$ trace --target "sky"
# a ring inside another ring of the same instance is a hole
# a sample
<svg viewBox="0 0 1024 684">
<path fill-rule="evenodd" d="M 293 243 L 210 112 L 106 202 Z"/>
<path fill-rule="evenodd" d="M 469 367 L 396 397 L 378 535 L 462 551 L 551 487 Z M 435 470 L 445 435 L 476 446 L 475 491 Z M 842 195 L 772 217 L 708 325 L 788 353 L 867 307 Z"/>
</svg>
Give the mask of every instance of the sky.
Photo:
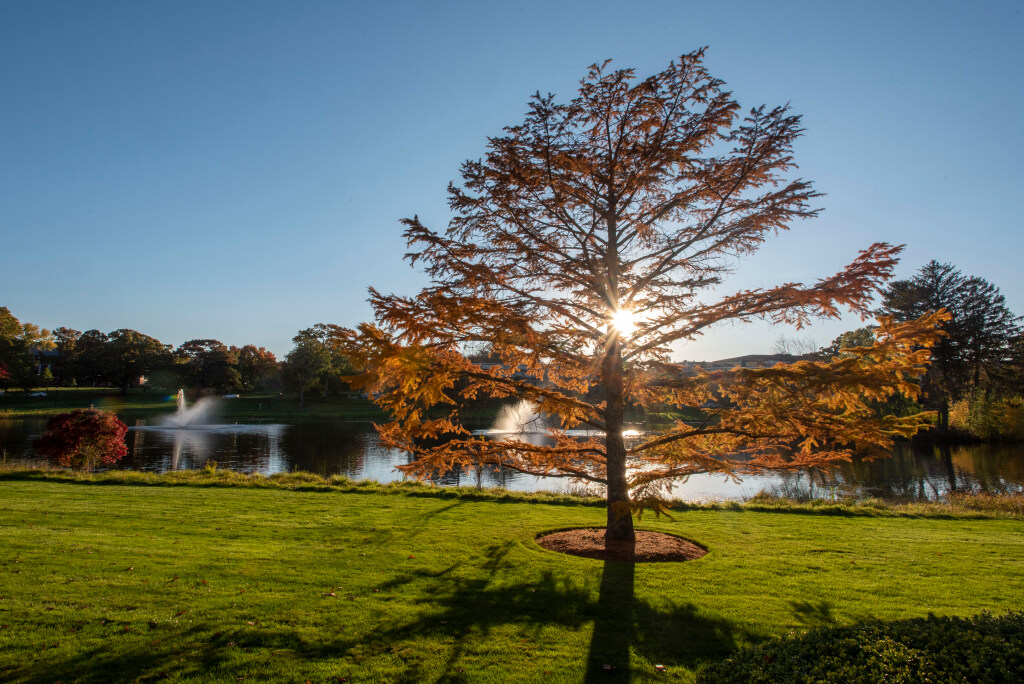
<svg viewBox="0 0 1024 684">
<path fill-rule="evenodd" d="M 932 258 L 999 285 L 1012 311 L 1024 314 L 1024 221 L 1018 208 L 1024 185 L 1024 2 L 975 2 L 606 2 L 602 0 L 499 3 L 473 2 L 24 2 L 0 1 L 0 303 L 24 322 L 79 330 L 133 328 L 174 346 L 193 338 L 216 338 L 230 345 L 257 344 L 284 357 L 297 331 L 321 322 L 352 326 L 371 317 L 366 287 L 412 295 L 427 281 L 406 263 L 399 219 L 417 214 L 428 226 L 443 230 L 451 217 L 445 189 L 463 161 L 484 155 L 488 137 L 522 121 L 530 95 L 538 91 L 570 100 L 589 64 L 608 59 L 643 76 L 662 70 L 679 55 L 708 45 L 706 64 L 744 106 L 790 104 L 807 129 L 794 148 L 800 174 L 824 194 L 820 217 L 795 224 L 737 267 L 728 290 L 831 276 L 876 240 L 907 245 L 895 276 L 906 279 Z M 799 331 L 760 323 L 723 326 L 675 350 L 676 359 L 707 360 L 771 351 L 780 335 L 825 345 L 841 332 L 863 324 L 854 316 Z"/>
</svg>

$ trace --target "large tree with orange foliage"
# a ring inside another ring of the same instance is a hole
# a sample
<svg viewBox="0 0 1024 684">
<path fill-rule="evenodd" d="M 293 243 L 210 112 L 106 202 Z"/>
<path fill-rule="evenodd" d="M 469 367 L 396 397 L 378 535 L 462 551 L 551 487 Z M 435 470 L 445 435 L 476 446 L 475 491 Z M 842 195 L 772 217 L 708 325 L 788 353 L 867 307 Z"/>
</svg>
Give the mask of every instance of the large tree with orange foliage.
<svg viewBox="0 0 1024 684">
<path fill-rule="evenodd" d="M 850 349 L 830 362 L 805 362 L 765 369 L 693 374 L 668 361 L 670 345 L 694 339 L 715 323 L 758 319 L 801 326 L 813 318 L 838 316 L 842 307 L 864 315 L 874 293 L 891 274 L 900 247 L 873 243 L 840 272 L 812 284 L 790 283 L 713 298 L 711 293 L 742 257 L 755 252 L 766 238 L 819 211 L 811 205 L 818 195 L 808 181 L 793 177 L 792 143 L 801 133 L 800 119 L 784 107 L 757 107 L 744 114 L 729 92 L 704 69 L 702 49 L 683 56 L 661 72 L 639 81 L 632 70 L 592 65 L 571 102 L 535 94 L 524 122 L 489 140 L 486 158 L 463 163 L 461 184 L 449 184 L 449 203 L 455 215 L 446 232 L 435 232 L 415 218 L 404 220 L 410 263 L 423 265 L 432 282 L 416 296 L 387 295 L 370 289 L 377 322 L 347 333 L 345 345 L 362 374 L 356 379 L 394 419 L 379 429 L 386 443 L 410 451 L 416 458 L 402 470 L 419 477 L 479 463 L 597 483 L 607 486 L 607 541 L 633 540 L 632 512 L 656 504 L 660 486 L 698 472 L 741 474 L 768 468 L 803 468 L 848 459 L 855 450 L 888 445 L 893 435 L 913 435 L 923 418 L 874 418 L 865 401 L 900 392 L 914 397 L 936 326 L 932 318 L 899 325 L 882 320 L 873 346 Z M 463 428 L 459 406 L 479 397 L 523 397 L 557 420 L 544 445 L 514 437 L 497 441 Z M 626 405 L 705 406 L 709 419 L 700 425 L 681 423 L 628 444 L 622 435 Z M 476 363 L 463 353 L 467 344 L 487 342 L 498 365 Z"/>
</svg>

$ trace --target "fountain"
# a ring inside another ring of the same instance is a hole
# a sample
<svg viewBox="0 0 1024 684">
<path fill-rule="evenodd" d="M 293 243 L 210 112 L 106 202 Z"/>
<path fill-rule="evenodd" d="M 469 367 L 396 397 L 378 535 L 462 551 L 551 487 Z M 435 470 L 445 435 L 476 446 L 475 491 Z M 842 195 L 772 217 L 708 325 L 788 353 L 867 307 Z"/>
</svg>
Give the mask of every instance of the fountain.
<svg viewBox="0 0 1024 684">
<path fill-rule="evenodd" d="M 518 404 L 503 407 L 499 413 L 491 429 L 487 430 L 485 434 L 502 435 L 500 434 L 514 435 L 540 433 L 545 434 L 548 428 L 548 422 L 537 410 L 535 404 L 528 400 L 523 399 Z"/>
<path fill-rule="evenodd" d="M 176 399 L 176 413 L 163 419 L 163 426 L 171 428 L 190 428 L 211 423 L 216 416 L 216 401 L 210 398 L 202 398 L 191 407 L 187 406 L 183 390 L 179 388 Z"/>
<path fill-rule="evenodd" d="M 553 443 L 548 432 L 554 427 L 548 417 L 538 412 L 536 404 L 524 398 L 518 404 L 502 407 L 491 428 L 473 431 L 473 434 L 508 440 L 516 439 L 539 446 Z M 558 431 L 566 436 L 581 438 L 605 436 L 603 431 L 591 429 L 566 429 Z M 622 434 L 626 438 L 635 438 L 641 436 L 642 432 L 636 429 L 625 429 Z"/>
<path fill-rule="evenodd" d="M 233 449 L 239 438 L 246 435 L 250 438 L 257 435 L 267 439 L 269 458 L 280 457 L 280 442 L 287 426 L 279 424 L 254 424 L 217 422 L 219 403 L 216 398 L 201 398 L 191 406 L 187 405 L 183 390 L 179 389 L 175 398 L 176 408 L 174 413 L 161 417 L 156 425 L 132 425 L 129 430 L 152 433 L 165 444 L 171 455 L 166 469 L 176 470 L 183 460 L 187 467 L 196 467 L 213 456 L 230 467 L 230 462 L 218 453 L 234 453 Z"/>
</svg>

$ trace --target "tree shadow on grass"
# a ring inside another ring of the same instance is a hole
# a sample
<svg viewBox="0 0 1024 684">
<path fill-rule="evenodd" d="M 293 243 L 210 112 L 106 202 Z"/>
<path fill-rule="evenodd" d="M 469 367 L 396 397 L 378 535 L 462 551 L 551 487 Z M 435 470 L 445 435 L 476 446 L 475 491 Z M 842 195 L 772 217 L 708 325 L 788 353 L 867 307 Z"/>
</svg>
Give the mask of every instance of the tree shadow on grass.
<svg viewBox="0 0 1024 684">
<path fill-rule="evenodd" d="M 631 673 L 630 655 L 655 663 L 692 669 L 705 660 L 722 657 L 734 650 L 740 635 L 735 624 L 704 615 L 694 604 L 655 605 L 634 595 L 636 567 L 632 563 L 604 562 L 597 599 L 586 581 L 572 581 L 570 574 L 546 570 L 519 580 L 510 553 L 518 544 L 511 542 L 483 549 L 483 563 L 455 563 L 438 570 L 419 569 L 406 572 L 376 586 L 374 591 L 333 601 L 325 609 L 334 613 L 330 620 L 343 621 L 346 602 L 353 600 L 360 611 L 371 611 L 380 616 L 376 626 L 345 637 L 319 633 L 314 637 L 285 625 L 240 629 L 216 623 L 198 625 L 176 635 L 178 647 L 150 647 L 146 637 L 108 649 L 90 649 L 62 662 L 59 667 L 27 667 L 16 674 L 31 681 L 73 680 L 86 682 L 147 680 L 168 673 L 171 677 L 220 676 L 252 670 L 253 662 L 239 651 L 253 651 L 253 660 L 283 649 L 291 653 L 289 663 L 337 663 L 337 676 L 347 676 L 379 666 L 391 668 L 376 674 L 392 682 L 465 682 L 463 657 L 495 658 L 507 648 L 530 654 L 530 643 L 552 638 L 546 628 L 555 625 L 575 633 L 594 625 L 586 661 L 551 662 L 552 673 L 574 681 L 601 682 L 629 681 Z M 388 618 L 389 601 L 396 593 L 412 595 L 419 608 Z"/>
<path fill-rule="evenodd" d="M 174 639 L 168 639 L 165 631 L 159 640 L 143 636 L 112 633 L 96 642 L 101 644 L 83 651 L 70 658 L 63 658 L 58 662 L 46 659 L 41 652 L 35 661 L 21 664 L 13 673 L 12 681 L 39 682 L 53 682 L 68 681 L 92 683 L 147 681 L 172 677 L 200 676 L 218 668 L 234 656 L 233 652 L 236 647 L 231 633 L 217 630 L 216 624 L 200 623 L 174 635 Z"/>
<path fill-rule="evenodd" d="M 637 599 L 634 592 L 636 564 L 629 562 L 605 561 L 602 573 L 599 598 L 594 607 L 594 625 L 586 666 L 584 682 L 629 682 L 632 675 L 631 654 L 635 652 L 653 664 L 660 664 L 667 667 L 680 666 L 692 669 L 705 660 L 723 657 L 737 648 L 738 628 L 728 621 L 701 615 L 699 607 L 689 603 L 675 604 L 666 610 Z"/>
<path fill-rule="evenodd" d="M 791 600 L 789 604 L 797 620 L 806 628 L 814 628 L 832 626 L 838 622 L 832 611 L 832 607 L 827 601 Z"/>
</svg>

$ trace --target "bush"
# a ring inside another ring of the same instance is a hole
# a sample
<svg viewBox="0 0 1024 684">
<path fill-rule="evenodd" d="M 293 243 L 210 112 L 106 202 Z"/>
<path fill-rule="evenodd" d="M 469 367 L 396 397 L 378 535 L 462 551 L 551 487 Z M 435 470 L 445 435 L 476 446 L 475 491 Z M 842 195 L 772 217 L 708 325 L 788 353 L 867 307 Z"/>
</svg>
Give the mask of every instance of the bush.
<svg viewBox="0 0 1024 684">
<path fill-rule="evenodd" d="M 1020 440 L 1024 439 L 1024 397 L 1016 396 L 995 398 L 978 395 L 971 398 L 960 399 L 950 407 L 950 426 L 982 439 L 997 439 Z"/>
<path fill-rule="evenodd" d="M 112 413 L 91 409 L 79 409 L 71 412 L 55 415 L 47 422 L 46 431 L 34 444 L 36 451 L 56 465 L 79 470 L 94 470 L 100 465 L 114 465 L 128 453 L 124 438 L 128 427 Z"/>
<path fill-rule="evenodd" d="M 1011 612 L 998 618 L 986 613 L 968 618 L 932 616 L 888 623 L 870 623 L 845 627 L 815 630 L 799 636 L 776 640 L 744 650 L 722 662 L 705 667 L 696 678 L 698 683 L 790 682 L 804 684 L 831 682 L 1014 682 L 1024 680 L 1024 612 Z"/>
</svg>

